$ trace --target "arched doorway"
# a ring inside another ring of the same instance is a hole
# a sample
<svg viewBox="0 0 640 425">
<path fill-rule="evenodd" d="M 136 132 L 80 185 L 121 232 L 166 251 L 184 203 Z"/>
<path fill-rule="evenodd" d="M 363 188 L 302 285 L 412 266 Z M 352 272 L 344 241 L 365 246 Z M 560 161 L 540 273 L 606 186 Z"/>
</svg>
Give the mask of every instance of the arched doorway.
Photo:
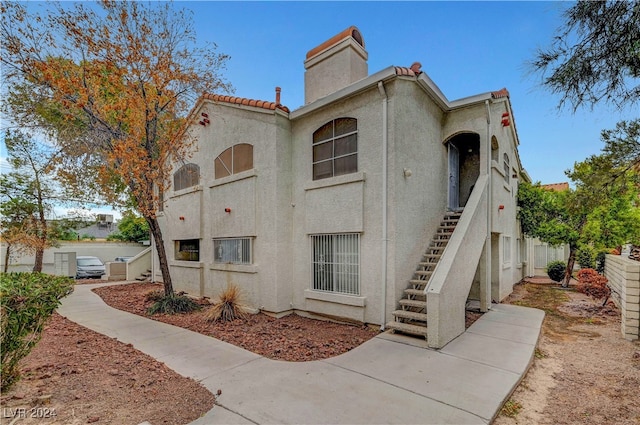
<svg viewBox="0 0 640 425">
<path fill-rule="evenodd" d="M 472 192 L 480 172 L 480 136 L 476 133 L 460 133 L 448 139 L 449 173 L 449 203 L 448 208 L 453 211 L 458 211 L 463 210 Z"/>
</svg>

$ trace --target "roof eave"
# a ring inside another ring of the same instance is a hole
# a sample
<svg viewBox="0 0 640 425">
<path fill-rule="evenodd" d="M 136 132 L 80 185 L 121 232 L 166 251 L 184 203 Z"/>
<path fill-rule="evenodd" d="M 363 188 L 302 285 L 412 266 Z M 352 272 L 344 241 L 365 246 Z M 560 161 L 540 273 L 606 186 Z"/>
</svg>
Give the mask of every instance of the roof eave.
<svg viewBox="0 0 640 425">
<path fill-rule="evenodd" d="M 395 67 L 391 66 L 354 83 L 346 87 L 290 112 L 290 119 L 294 120 L 331 104 L 341 99 L 352 96 L 377 85 L 378 81 L 385 81 L 390 79 L 396 77 Z"/>
<path fill-rule="evenodd" d="M 358 93 L 376 86 L 379 81 L 387 81 L 394 78 L 408 78 L 398 74 L 395 66 L 390 66 L 380 71 L 337 91 L 315 101 L 290 112 L 290 119 L 294 120 L 312 112 L 322 108 L 340 99 L 352 96 Z M 477 104 L 483 103 L 487 100 L 496 100 L 492 95 L 492 91 L 452 101 L 449 101 L 436 84 L 428 77 L 426 73 L 421 72 L 415 79 L 419 85 L 443 111 L 448 112 L 457 109 Z"/>
</svg>

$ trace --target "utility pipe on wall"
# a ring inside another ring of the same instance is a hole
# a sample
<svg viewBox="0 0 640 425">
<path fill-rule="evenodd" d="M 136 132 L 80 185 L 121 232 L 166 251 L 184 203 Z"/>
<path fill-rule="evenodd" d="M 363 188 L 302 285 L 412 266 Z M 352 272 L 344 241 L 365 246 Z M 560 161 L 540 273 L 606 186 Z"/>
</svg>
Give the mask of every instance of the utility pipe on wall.
<svg viewBox="0 0 640 425">
<path fill-rule="evenodd" d="M 382 284 L 382 299 L 381 303 L 382 309 L 381 326 L 381 330 L 385 330 L 386 316 L 387 282 L 387 260 L 388 238 L 387 207 L 387 199 L 388 195 L 387 191 L 388 169 L 388 157 L 387 149 L 388 141 L 387 118 L 388 111 L 387 96 L 383 83 L 380 81 L 378 84 L 378 90 L 383 98 L 382 105 L 382 206 L 382 256 L 381 260 L 382 266 L 381 276 Z"/>
<path fill-rule="evenodd" d="M 491 273 L 492 262 L 491 258 L 492 252 L 491 248 L 492 208 L 492 181 L 491 136 L 491 120 L 489 100 L 485 100 L 487 128 L 486 146 L 487 188 L 487 231 L 485 245 L 485 277 L 484 288 L 481 288 L 480 295 L 481 312 L 485 312 L 489 310 L 491 306 Z"/>
</svg>

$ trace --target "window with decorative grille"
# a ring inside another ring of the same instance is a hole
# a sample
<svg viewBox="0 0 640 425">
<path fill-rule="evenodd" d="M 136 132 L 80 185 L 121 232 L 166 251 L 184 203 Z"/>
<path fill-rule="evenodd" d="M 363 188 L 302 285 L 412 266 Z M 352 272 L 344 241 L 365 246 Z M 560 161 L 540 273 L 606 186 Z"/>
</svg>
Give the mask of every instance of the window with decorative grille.
<svg viewBox="0 0 640 425">
<path fill-rule="evenodd" d="M 231 264 L 252 264 L 252 238 L 244 237 L 246 238 L 234 238 L 214 239 L 214 263 Z"/>
<path fill-rule="evenodd" d="M 312 285 L 313 290 L 347 294 L 352 295 L 359 295 L 360 241 L 360 235 L 356 233 L 348 234 L 324 234 L 311 236 L 312 250 L 312 267 L 313 281 Z"/>
</svg>

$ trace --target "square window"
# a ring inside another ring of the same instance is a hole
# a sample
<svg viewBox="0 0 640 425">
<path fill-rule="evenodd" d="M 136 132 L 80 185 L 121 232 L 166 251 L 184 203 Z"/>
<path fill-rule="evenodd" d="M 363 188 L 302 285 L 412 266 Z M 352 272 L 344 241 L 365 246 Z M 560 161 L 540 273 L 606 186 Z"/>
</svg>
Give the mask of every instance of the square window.
<svg viewBox="0 0 640 425">
<path fill-rule="evenodd" d="M 318 163 L 313 165 L 313 180 L 321 179 L 333 176 L 333 161 L 330 160 Z"/>
<path fill-rule="evenodd" d="M 199 261 L 199 239 L 193 239 L 191 240 L 178 240 L 174 241 L 175 248 L 174 251 L 174 256 L 175 260 L 186 261 Z"/>
<path fill-rule="evenodd" d="M 509 236 L 503 236 L 503 265 L 507 265 L 511 263 L 511 237 Z"/>
<path fill-rule="evenodd" d="M 313 146 L 313 162 L 317 162 L 325 160 L 332 158 L 333 154 L 333 142 L 326 142 Z"/>
<path fill-rule="evenodd" d="M 337 176 L 345 174 L 353 173 L 357 171 L 357 155 L 352 155 L 335 159 L 334 164 L 334 175 Z"/>
<path fill-rule="evenodd" d="M 335 157 L 339 157 L 357 152 L 357 138 L 355 134 L 351 134 L 351 135 L 337 139 L 335 141 Z"/>
<path fill-rule="evenodd" d="M 214 239 L 214 263 L 225 264 L 252 264 L 252 238 L 227 238 L 225 239 Z"/>
</svg>

